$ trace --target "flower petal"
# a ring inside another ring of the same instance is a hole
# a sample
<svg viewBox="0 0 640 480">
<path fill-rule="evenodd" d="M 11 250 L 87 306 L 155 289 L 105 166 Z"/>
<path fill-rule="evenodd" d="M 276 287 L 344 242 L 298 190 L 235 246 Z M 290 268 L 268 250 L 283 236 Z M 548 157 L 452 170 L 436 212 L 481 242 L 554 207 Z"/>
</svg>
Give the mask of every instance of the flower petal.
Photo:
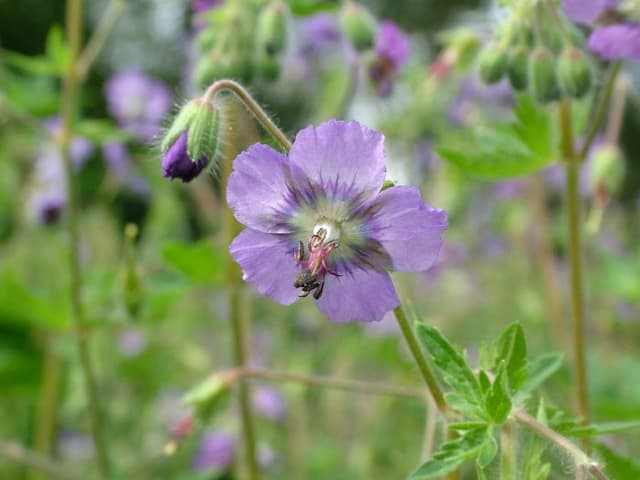
<svg viewBox="0 0 640 480">
<path fill-rule="evenodd" d="M 419 190 L 414 187 L 398 186 L 382 191 L 375 201 L 373 217 L 368 221 L 368 229 L 372 238 L 380 242 L 390 256 L 393 269 L 398 271 L 413 272 L 426 271 L 432 266 L 436 259 L 442 243 L 442 235 L 447 227 L 447 215 L 444 210 L 434 209 L 422 201 Z"/>
<path fill-rule="evenodd" d="M 260 144 L 255 144 L 240 154 L 233 162 L 233 171 L 229 177 L 227 188 L 227 202 L 239 222 L 255 230 L 267 233 L 291 233 L 294 228 L 287 224 L 287 220 L 295 210 L 295 203 L 292 198 L 288 178 L 288 162 L 286 157 L 268 146 Z"/>
<path fill-rule="evenodd" d="M 260 294 L 268 296 L 282 305 L 290 305 L 298 299 L 298 291 L 293 285 L 295 279 L 299 272 L 294 256 L 297 246 L 295 241 L 287 236 L 268 234 L 250 229 L 245 229 L 232 242 L 229 249 L 232 257 L 242 268 L 244 280 L 253 283 Z"/>
<path fill-rule="evenodd" d="M 298 133 L 291 149 L 289 157 L 291 164 L 298 166 L 302 172 L 292 171 L 292 175 L 297 185 L 302 185 L 310 180 L 314 184 L 319 186 L 330 199 L 337 199 L 359 197 L 363 200 L 377 192 L 383 184 L 386 173 L 384 149 L 384 136 L 354 121 L 349 122 L 332 120 L 315 127 L 307 127 Z M 298 178 L 303 171 L 307 178 Z"/>
<path fill-rule="evenodd" d="M 593 31 L 589 39 L 589 48 L 594 52 L 604 59 L 610 61 L 622 59 L 625 60 L 640 61 L 640 25 L 636 24 L 615 24 L 598 28 Z"/>
<path fill-rule="evenodd" d="M 568 17 L 575 22 L 587 25 L 593 24 L 603 12 L 611 2 L 611 0 L 563 0 L 562 4 L 565 12 Z"/>
<path fill-rule="evenodd" d="M 341 277 L 327 276 L 322 296 L 317 301 L 318 308 L 331 320 L 340 323 L 344 323 L 356 320 L 367 322 L 381 320 L 385 314 L 400 304 L 397 294 L 388 273 L 384 271 L 357 269 L 343 273 Z"/>
</svg>

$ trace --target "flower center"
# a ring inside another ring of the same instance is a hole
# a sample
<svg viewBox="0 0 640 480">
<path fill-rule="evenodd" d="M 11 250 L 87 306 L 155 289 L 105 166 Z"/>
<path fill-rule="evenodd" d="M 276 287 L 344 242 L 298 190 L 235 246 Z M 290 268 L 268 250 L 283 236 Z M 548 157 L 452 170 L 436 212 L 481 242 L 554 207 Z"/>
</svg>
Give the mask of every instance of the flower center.
<svg viewBox="0 0 640 480">
<path fill-rule="evenodd" d="M 298 249 L 296 253 L 296 260 L 302 267 L 301 271 L 294 281 L 294 287 L 302 290 L 299 296 L 304 298 L 313 292 L 314 299 L 319 299 L 323 292 L 325 277 L 328 272 L 336 277 L 340 275 L 330 269 L 327 262 L 329 256 L 335 249 L 339 247 L 340 226 L 331 222 L 319 222 L 314 226 L 312 234 L 307 243 L 307 253 L 301 240 Z"/>
</svg>

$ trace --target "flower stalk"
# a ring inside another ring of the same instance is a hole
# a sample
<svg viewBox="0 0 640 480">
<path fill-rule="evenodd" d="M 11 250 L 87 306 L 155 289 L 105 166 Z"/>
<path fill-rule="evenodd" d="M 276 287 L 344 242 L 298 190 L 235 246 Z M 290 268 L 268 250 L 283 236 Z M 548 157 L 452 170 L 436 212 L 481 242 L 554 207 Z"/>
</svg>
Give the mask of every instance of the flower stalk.
<svg viewBox="0 0 640 480">
<path fill-rule="evenodd" d="M 420 372 L 439 411 L 445 416 L 448 410 L 447 403 L 434 375 L 431 370 L 405 314 L 401 306 L 394 309 L 394 314 L 403 335 L 415 360 Z"/>
</svg>

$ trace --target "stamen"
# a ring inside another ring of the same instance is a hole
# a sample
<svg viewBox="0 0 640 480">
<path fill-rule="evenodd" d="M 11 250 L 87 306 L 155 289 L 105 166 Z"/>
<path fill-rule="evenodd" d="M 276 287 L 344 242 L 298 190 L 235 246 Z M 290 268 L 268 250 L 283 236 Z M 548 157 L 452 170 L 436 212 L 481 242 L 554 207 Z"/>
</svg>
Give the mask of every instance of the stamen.
<svg viewBox="0 0 640 480">
<path fill-rule="evenodd" d="M 315 226 L 312 234 L 307 242 L 308 256 L 305 254 L 303 242 L 300 241 L 295 256 L 296 260 L 302 267 L 301 271 L 294 281 L 294 287 L 302 290 L 299 297 L 305 297 L 313 292 L 313 296 L 317 299 L 321 297 L 324 287 L 325 277 L 327 273 L 337 276 L 340 274 L 331 270 L 328 265 L 328 257 L 335 249 L 339 247 L 339 239 L 335 236 L 340 230 L 338 226 L 328 223 L 320 223 Z"/>
</svg>

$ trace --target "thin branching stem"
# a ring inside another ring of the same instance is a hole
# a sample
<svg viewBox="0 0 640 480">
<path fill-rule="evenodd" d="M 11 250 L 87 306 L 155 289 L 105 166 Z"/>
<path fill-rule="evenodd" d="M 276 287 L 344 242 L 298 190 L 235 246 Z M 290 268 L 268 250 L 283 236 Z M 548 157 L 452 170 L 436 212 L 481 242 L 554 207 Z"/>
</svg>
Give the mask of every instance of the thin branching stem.
<svg viewBox="0 0 640 480">
<path fill-rule="evenodd" d="M 69 256 L 71 315 L 74 327 L 76 343 L 88 401 L 92 435 L 96 450 L 96 459 L 101 478 L 109 478 L 109 464 L 101 417 L 101 408 L 96 377 L 89 350 L 82 293 L 83 289 L 83 280 L 79 257 L 79 233 L 77 196 L 74 186 L 73 166 L 70 151 L 70 146 L 75 120 L 80 82 L 77 69 L 77 61 L 81 44 L 83 0 L 67 0 L 66 27 L 70 56 L 69 64 L 63 79 L 63 89 L 61 103 L 62 129 L 60 145 L 64 163 L 68 200 L 67 205 L 67 228 L 69 239 Z"/>
<path fill-rule="evenodd" d="M 2 442 L 0 445 L 0 456 L 15 462 L 46 474 L 48 478 L 60 480 L 80 480 L 88 477 L 68 471 L 46 456 L 29 450 L 23 446 L 15 442 Z"/>
</svg>

